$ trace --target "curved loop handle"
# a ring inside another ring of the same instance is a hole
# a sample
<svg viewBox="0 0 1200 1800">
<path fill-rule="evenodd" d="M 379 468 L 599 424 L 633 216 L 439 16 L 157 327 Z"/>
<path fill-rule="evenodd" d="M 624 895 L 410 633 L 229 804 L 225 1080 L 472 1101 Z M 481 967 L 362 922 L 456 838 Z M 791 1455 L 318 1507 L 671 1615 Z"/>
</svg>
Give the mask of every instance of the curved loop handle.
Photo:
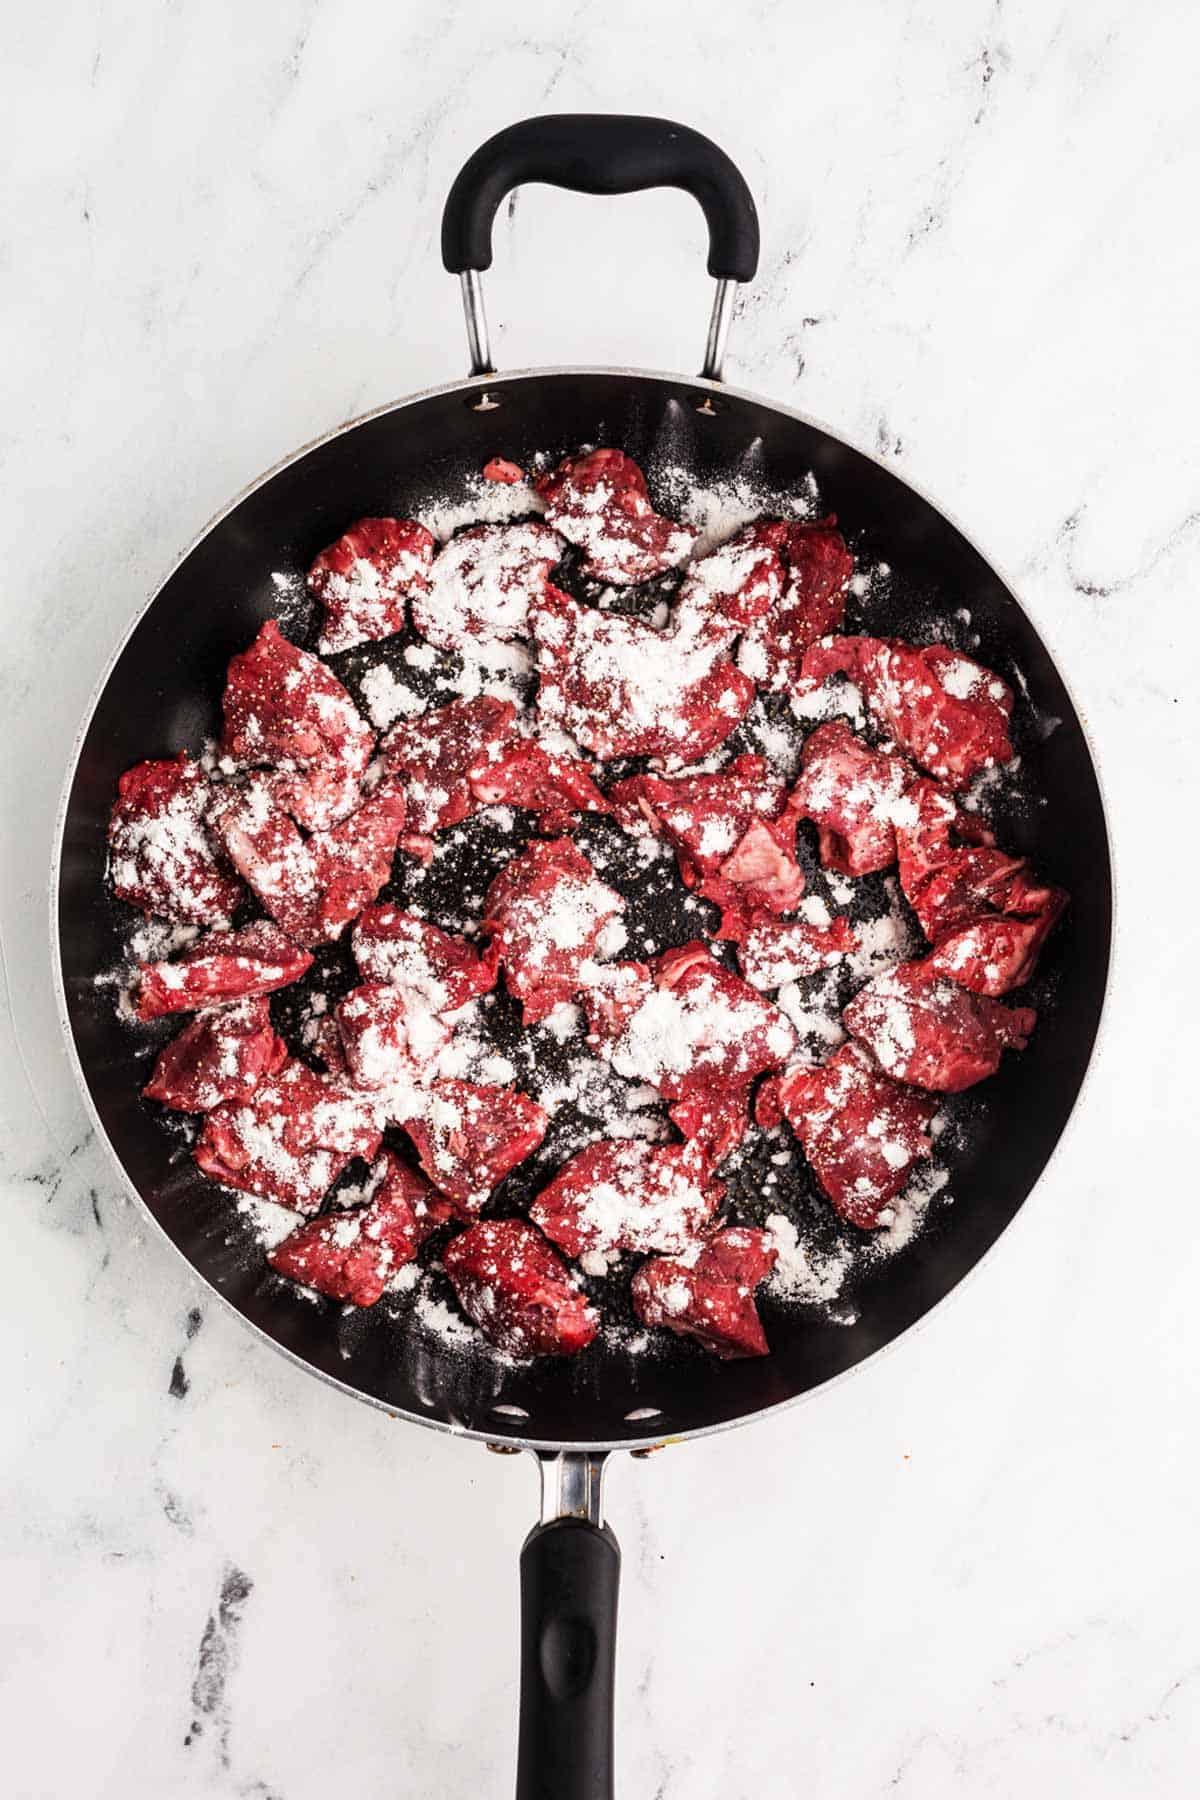
<svg viewBox="0 0 1200 1800">
<path fill-rule="evenodd" d="M 557 114 L 520 121 L 494 135 L 471 156 L 454 181 L 444 208 L 441 239 L 443 264 L 450 274 L 487 270 L 492 264 L 492 225 L 500 205 L 513 188 L 534 181 L 585 193 L 613 195 L 661 187 L 677 187 L 693 195 L 702 207 L 709 230 L 708 273 L 716 279 L 748 282 L 755 276 L 759 252 L 758 218 L 752 195 L 736 166 L 714 142 L 693 129 L 658 118 L 615 114 Z"/>
<path fill-rule="evenodd" d="M 520 1725 L 516 1800 L 613 1800 L 613 1710 L 615 1643 L 620 1551 L 611 1530 L 579 1517 L 561 1517 L 533 1528 L 523 1548 L 520 1561 L 522 1612 Z"/>
<path fill-rule="evenodd" d="M 444 267 L 461 278 L 474 375 L 492 371 L 480 276 L 492 263 L 492 227 L 500 204 L 514 187 L 535 181 L 590 194 L 623 194 L 666 185 L 693 194 L 704 211 L 709 233 L 708 272 L 719 282 L 702 374 L 718 380 L 732 305 L 732 284 L 753 279 L 759 256 L 759 226 L 753 198 L 737 167 L 714 142 L 690 128 L 663 119 L 621 114 L 558 114 L 523 120 L 494 135 L 468 159 L 453 183 L 443 211 L 441 242 Z"/>
</svg>

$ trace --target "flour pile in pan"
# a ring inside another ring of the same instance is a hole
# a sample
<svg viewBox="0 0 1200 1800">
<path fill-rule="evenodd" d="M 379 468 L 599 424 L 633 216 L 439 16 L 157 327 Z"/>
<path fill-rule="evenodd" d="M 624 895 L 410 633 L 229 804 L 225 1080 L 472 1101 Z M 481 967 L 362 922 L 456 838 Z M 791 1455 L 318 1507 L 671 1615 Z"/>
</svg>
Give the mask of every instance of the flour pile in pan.
<svg viewBox="0 0 1200 1800">
<path fill-rule="evenodd" d="M 766 1229 L 778 1258 L 764 1295 L 768 1320 L 773 1307 L 819 1308 L 832 1320 L 852 1321 L 856 1279 L 909 1244 L 935 1209 L 951 1204 L 954 1155 L 981 1100 L 970 1094 L 946 1097 L 932 1125 L 936 1151 L 889 1206 L 880 1228 L 868 1235 L 836 1216 L 788 1127 L 753 1125 L 719 1170 L 726 1187 L 723 1218 Z M 542 1145 L 501 1182 L 484 1211 L 488 1218 L 524 1217 L 537 1194 L 570 1157 L 600 1138 L 663 1143 L 678 1137 L 654 1088 L 623 1076 L 587 1046 L 583 1010 L 567 1001 L 530 1027 L 502 982 L 463 1012 L 440 1073 L 480 1084 L 515 1087 L 541 1104 L 550 1120 Z M 923 952 L 924 938 L 892 871 L 849 879 L 820 867 L 813 828 L 802 823 L 796 848 L 806 885 L 796 916 L 818 928 L 844 917 L 855 927 L 857 948 L 815 975 L 785 982 L 773 998 L 797 1033 L 799 1059 L 820 1064 L 846 1039 L 841 1009 L 874 973 Z M 436 648 L 410 628 L 324 659 L 379 732 L 452 700 L 489 695 L 529 707 L 539 685 L 530 651 L 519 641 L 481 646 L 470 659 Z M 718 909 L 684 885 L 670 844 L 650 835 L 632 835 L 610 818 L 584 814 L 572 836 L 602 881 L 624 900 L 622 957 L 643 960 L 712 932 Z M 484 896 L 494 878 L 531 839 L 529 814 L 497 804 L 440 833 L 428 864 L 400 853 L 381 899 L 477 941 Z M 723 767 L 743 751 L 762 756 L 784 782 L 796 779 L 805 738 L 818 723 L 843 716 L 870 740 L 875 736 L 860 691 L 849 682 L 800 699 L 760 691 L 743 721 L 710 757 L 688 765 L 688 775 Z M 687 471 L 665 464 L 649 471 L 657 501 L 696 534 L 697 556 L 720 544 L 744 523 L 762 517 L 812 519 L 822 510 L 813 483 L 787 499 L 761 492 L 748 477 L 699 491 Z M 431 1333 L 458 1350 L 503 1356 L 462 1319 L 440 1261 L 452 1229 L 443 1228 L 394 1276 L 380 1304 L 406 1329 Z M 900 596 L 888 565 L 859 567 L 849 583 L 845 633 L 878 631 L 902 604 L 908 641 L 944 643 L 967 655 L 977 648 L 968 613 L 939 610 L 922 596 Z M 271 1021 L 294 1055 L 312 1060 L 334 1006 L 361 981 L 345 939 L 319 947 L 307 976 L 270 999 Z M 441 545 L 468 524 L 537 518 L 545 509 L 531 485 L 470 479 L 461 490 L 410 507 Z M 579 551 L 570 551 L 554 575 L 555 586 L 592 608 L 662 624 L 681 586 L 677 569 L 632 586 L 607 587 L 581 574 Z M 654 1354 L 666 1340 L 642 1328 L 629 1303 L 629 1273 L 637 1258 L 583 1256 L 581 1281 L 600 1311 L 606 1336 L 633 1354 Z M 320 609 L 305 590 L 303 569 L 275 571 L 279 621 L 294 643 L 316 650 Z M 965 806 L 990 819 L 1035 803 L 1022 789 L 1020 754 L 1002 771 L 988 770 L 963 797 Z M 264 1248 L 296 1226 L 294 1213 L 242 1194 L 233 1201 Z M 183 940 L 140 924 L 129 939 L 130 963 Z M 366 1167 L 355 1162 L 331 1194 L 342 1208 L 362 1194 Z M 646 769 L 646 759 L 625 759 L 596 772 L 605 786 Z M 1014 742 L 1047 729 L 1017 709 Z M 739 968 L 732 944 L 711 942 L 712 953 L 731 972 Z M 143 1026 L 148 1054 L 163 1042 L 163 1029 Z M 190 1141 L 191 1126 L 168 1113 L 164 1125 Z"/>
</svg>

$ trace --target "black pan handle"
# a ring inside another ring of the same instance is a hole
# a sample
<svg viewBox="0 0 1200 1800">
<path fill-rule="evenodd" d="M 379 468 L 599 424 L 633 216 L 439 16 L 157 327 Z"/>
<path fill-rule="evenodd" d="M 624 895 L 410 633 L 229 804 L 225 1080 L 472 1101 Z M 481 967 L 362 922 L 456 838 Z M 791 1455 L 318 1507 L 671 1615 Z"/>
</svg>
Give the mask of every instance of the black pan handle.
<svg viewBox="0 0 1200 1800">
<path fill-rule="evenodd" d="M 516 1800 L 613 1800 L 613 1698 L 620 1550 L 610 1527 L 599 1522 L 600 1460 L 568 1455 L 543 1459 L 544 1494 L 550 1492 L 557 1475 L 559 1494 L 573 1481 L 592 1483 L 573 1515 L 551 1517 L 532 1529 L 521 1551 L 521 1697 Z"/>
<path fill-rule="evenodd" d="M 522 1549 L 520 1564 L 522 1611 L 520 1724 L 516 1800 L 613 1800 L 613 1698 L 620 1550 L 610 1527 L 565 1517 L 534 1528 Z"/>
<path fill-rule="evenodd" d="M 713 141 L 688 127 L 657 118 L 615 114 L 557 114 L 522 120 L 494 135 L 469 158 L 452 185 L 443 213 L 441 241 L 444 267 L 462 280 L 474 374 L 492 371 L 479 277 L 492 263 L 492 226 L 499 206 L 514 187 L 537 181 L 588 194 L 619 194 L 666 186 L 679 188 L 695 196 L 704 211 L 709 233 L 708 271 L 720 284 L 703 374 L 717 380 L 732 301 L 732 284 L 752 280 L 759 256 L 759 226 L 753 196 L 735 164 Z"/>
<path fill-rule="evenodd" d="M 498 208 L 513 188 L 536 181 L 583 193 L 614 195 L 673 186 L 692 194 L 703 208 L 709 231 L 708 273 L 716 279 L 749 282 L 756 273 L 759 251 L 758 219 L 752 195 L 737 167 L 711 139 L 688 127 L 658 118 L 616 114 L 557 114 L 530 118 L 503 129 L 475 151 L 457 176 L 446 201 L 442 223 L 442 259 L 449 274 L 488 270 L 492 263 L 492 227 Z"/>
</svg>

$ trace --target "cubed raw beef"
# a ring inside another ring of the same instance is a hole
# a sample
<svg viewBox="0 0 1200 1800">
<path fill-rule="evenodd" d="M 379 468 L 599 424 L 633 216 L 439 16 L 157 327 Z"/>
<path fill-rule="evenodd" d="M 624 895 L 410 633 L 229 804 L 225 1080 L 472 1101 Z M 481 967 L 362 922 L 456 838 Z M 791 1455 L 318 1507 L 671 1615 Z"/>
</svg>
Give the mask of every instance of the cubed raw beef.
<svg viewBox="0 0 1200 1800">
<path fill-rule="evenodd" d="M 764 758 L 745 753 L 716 773 L 667 777 L 640 775 L 616 784 L 609 795 L 619 820 L 628 828 L 647 827 L 674 843 L 683 881 L 723 909 L 718 937 L 740 939 L 755 916 L 792 911 L 804 893 L 805 877 L 796 857 L 796 814 L 789 808 L 786 784 L 771 772 Z"/>
<path fill-rule="evenodd" d="M 434 1083 L 422 1114 L 400 1121 L 416 1148 L 422 1168 L 436 1187 L 467 1213 L 477 1212 L 502 1179 L 540 1145 L 548 1123 L 546 1112 L 526 1095 L 512 1089 L 480 1085 L 458 1080 L 445 1080 Z"/>
<path fill-rule="evenodd" d="M 350 1079 L 356 1087 L 371 1089 L 389 1088 L 405 1084 L 422 1084 L 432 1079 L 437 1057 L 450 1039 L 451 1030 L 419 995 L 386 983 L 366 983 L 353 989 L 336 1005 L 335 1016 Z"/>
<path fill-rule="evenodd" d="M 510 485 L 517 484 L 525 480 L 525 471 L 517 464 L 504 458 L 494 457 L 484 464 L 482 474 L 484 479 L 491 482 Z"/>
<path fill-rule="evenodd" d="M 658 1145 L 631 1138 L 595 1142 L 571 1158 L 534 1200 L 529 1217 L 568 1257 L 603 1260 L 618 1251 L 679 1253 L 703 1234 L 723 1197 L 724 1185 L 713 1180 L 707 1156 L 695 1143 Z"/>
<path fill-rule="evenodd" d="M 322 940 L 318 870 L 310 844 L 284 809 L 274 799 L 270 780 L 254 775 L 244 785 L 224 787 L 215 798 L 208 815 L 209 828 L 216 843 L 283 931 L 300 944 L 313 944 Z"/>
<path fill-rule="evenodd" d="M 524 1023 L 532 1025 L 579 992 L 607 929 L 624 912 L 623 898 L 600 881 L 590 863 L 568 838 L 532 843 L 504 867 L 492 883 L 485 900 L 483 926 L 492 938 L 491 956 L 504 968 L 508 991 L 522 1002 Z"/>
<path fill-rule="evenodd" d="M 758 918 L 738 945 L 738 959 L 744 976 L 753 987 L 764 992 L 776 989 L 785 984 L 804 979 L 836 964 L 856 950 L 858 941 L 853 928 L 845 918 L 835 917 L 827 927 L 800 920 Z"/>
<path fill-rule="evenodd" d="M 950 830 L 974 827 L 973 815 L 958 812 L 931 782 L 919 782 L 909 791 L 918 817 L 910 830 L 897 830 L 902 888 L 934 949 L 928 966 L 976 993 L 997 999 L 1032 977 L 1043 942 L 1069 903 L 1065 890 L 1038 882 L 1024 861 L 987 846 L 950 844 Z"/>
<path fill-rule="evenodd" d="M 394 853 L 405 819 L 405 801 L 399 790 L 381 790 L 364 800 L 354 813 L 329 830 L 303 837 L 286 813 L 275 804 L 270 783 L 253 776 L 244 787 L 226 789 L 209 813 L 211 830 L 233 864 L 281 928 L 302 945 L 332 940 L 375 898 L 390 876 Z"/>
<path fill-rule="evenodd" d="M 246 766 L 267 764 L 280 771 L 274 785 L 274 799 L 306 829 L 324 829 L 351 812 L 359 800 L 358 784 L 374 751 L 374 736 L 345 689 L 319 659 L 289 643 L 271 619 L 264 624 L 253 644 L 230 662 L 223 704 L 224 713 L 223 754 Z"/>
<path fill-rule="evenodd" d="M 638 1007 L 627 1015 L 608 1051 L 614 1068 L 629 1079 L 648 1083 L 669 1100 L 683 1099 L 706 1087 L 740 1086 L 784 1062 L 795 1048 L 795 1032 L 784 1015 L 744 980 L 715 961 L 705 944 L 696 942 L 662 954 L 651 964 L 655 982 Z"/>
<path fill-rule="evenodd" d="M 137 1015 L 145 1021 L 178 1011 L 190 1011 L 277 991 L 297 981 L 311 965 L 314 958 L 276 925 L 259 919 L 235 932 L 212 932 L 187 947 L 176 961 L 162 960 L 139 966 Z"/>
<path fill-rule="evenodd" d="M 894 640 L 849 636 L 824 638 L 805 652 L 801 673 L 806 684 L 817 685 L 838 671 L 849 676 L 861 691 L 869 712 L 902 750 L 927 771 L 956 791 L 968 785 L 981 770 L 1010 761 L 1013 753 L 1008 731 L 1013 702 L 1012 692 L 998 676 L 942 644 L 919 648 Z"/>
<path fill-rule="evenodd" d="M 741 1143 L 750 1120 L 751 1081 L 698 1086 L 668 1107 L 669 1117 L 687 1140 L 701 1150 L 709 1163 L 716 1168 Z"/>
<path fill-rule="evenodd" d="M 588 763 L 545 748 L 531 738 L 519 737 L 493 761 L 469 777 L 471 790 L 481 805 L 504 804 L 519 807 L 537 814 L 537 828 L 548 835 L 559 835 L 572 827 L 579 812 L 608 813 L 610 807 L 590 775 Z"/>
<path fill-rule="evenodd" d="M 917 1162 L 931 1154 L 929 1127 L 939 1104 L 930 1096 L 881 1074 L 871 1057 L 857 1044 L 847 1043 L 824 1066 L 792 1068 L 759 1091 L 759 1121 L 771 1125 L 780 1111 L 797 1135 L 819 1183 L 840 1216 L 861 1229 L 871 1229 L 886 1221 L 887 1205 L 904 1188 Z"/>
<path fill-rule="evenodd" d="M 588 577 L 618 585 L 644 581 L 685 560 L 695 540 L 694 533 L 654 511 L 642 470 L 622 450 L 603 448 L 565 459 L 553 470 L 537 477 L 534 485 L 545 501 L 547 522 L 584 553 L 583 572 Z"/>
<path fill-rule="evenodd" d="M 839 628 L 844 619 L 846 590 L 855 563 L 831 517 L 819 522 L 762 522 L 755 528 L 761 541 L 772 544 L 783 565 L 782 591 L 777 603 L 751 625 L 740 647 L 739 666 L 761 687 L 774 691 L 788 691 L 799 677 L 804 653 L 817 639 Z"/>
<path fill-rule="evenodd" d="M 754 686 L 702 632 L 689 629 L 659 630 L 635 618 L 584 606 L 549 585 L 529 610 L 538 649 L 539 685 L 537 707 L 543 722 L 568 734 L 602 760 L 635 755 L 662 757 L 677 765 L 694 762 L 719 746 L 742 720 L 754 697 Z"/>
<path fill-rule="evenodd" d="M 721 1360 L 768 1355 L 769 1348 L 755 1302 L 755 1291 L 774 1266 L 778 1254 L 765 1232 L 754 1228 L 734 1227 L 721 1231 L 707 1241 L 694 1261 L 655 1257 L 642 1264 L 633 1277 L 632 1292 L 636 1314 L 648 1326 L 662 1326 L 679 1335 L 693 1338 Z"/>
<path fill-rule="evenodd" d="M 320 895 L 319 910 L 323 938 L 334 938 L 375 899 L 390 877 L 394 856 L 406 818 L 405 797 L 397 789 L 383 788 L 363 801 L 353 813 L 330 830 L 314 834 L 308 842 L 315 857 Z"/>
<path fill-rule="evenodd" d="M 422 1244 L 452 1213 L 451 1207 L 418 1172 L 407 1167 L 391 1150 L 384 1149 L 372 1168 L 367 1203 L 352 1210 L 330 1212 L 304 1223 L 270 1251 L 267 1260 L 277 1272 L 332 1299 L 365 1308 L 376 1304 L 396 1271 L 413 1260 Z"/>
<path fill-rule="evenodd" d="M 360 519 L 316 558 L 308 573 L 308 588 L 323 604 L 323 622 L 318 647 L 323 655 L 337 654 L 368 641 L 380 640 L 404 628 L 406 599 L 425 590 L 436 544 L 430 531 L 415 521 L 386 517 Z"/>
<path fill-rule="evenodd" d="M 494 1344 L 511 1356 L 572 1355 L 586 1347 L 596 1335 L 598 1320 L 595 1310 L 575 1287 L 567 1267 L 536 1229 L 522 1220 L 490 1220 L 476 1223 L 448 1243 L 442 1260 L 462 1309 Z"/>
<path fill-rule="evenodd" d="M 349 1094 L 341 1084 L 292 1059 L 260 1082 L 245 1102 L 226 1102 L 208 1114 L 192 1155 L 203 1172 L 227 1186 L 251 1193 L 299 1212 L 316 1213 L 326 1192 L 355 1154 L 371 1159 L 379 1149 L 380 1133 L 367 1099 Z"/>
<path fill-rule="evenodd" d="M 714 640 L 727 643 L 777 605 L 784 588 L 784 569 L 772 539 L 772 529 L 750 524 L 713 551 L 689 564 L 675 602 L 675 623 L 698 629 Z"/>
<path fill-rule="evenodd" d="M 896 824 L 911 821 L 915 809 L 905 793 L 915 777 L 911 765 L 900 755 L 870 748 L 841 718 L 819 725 L 804 742 L 801 774 L 791 797 L 797 815 L 817 824 L 822 867 L 856 877 L 888 868 L 896 859 Z"/>
<path fill-rule="evenodd" d="M 898 964 L 877 974 L 854 998 L 842 1013 L 845 1028 L 870 1050 L 881 1067 L 895 1079 L 938 1092 L 959 1092 L 996 1072 L 1004 1048 L 1023 1049 L 1035 1025 L 1037 1013 L 1031 1008 L 1013 1008 L 970 992 L 931 967 L 928 960 Z"/>
<path fill-rule="evenodd" d="M 116 897 L 145 912 L 184 924 L 215 926 L 227 924 L 243 893 L 240 883 L 219 866 L 204 823 L 215 790 L 200 769 L 182 753 L 178 758 L 142 762 L 121 775 L 108 830 L 109 875 Z"/>
<path fill-rule="evenodd" d="M 279 1069 L 288 1056 L 286 1044 L 273 1031 L 268 1002 L 262 997 L 242 1000 L 216 1010 L 199 1013 L 158 1055 L 151 1079 L 142 1093 L 169 1108 L 192 1113 L 209 1111 L 224 1102 L 247 1100 L 263 1078 Z"/>
<path fill-rule="evenodd" d="M 460 532 L 439 550 L 433 562 L 427 590 L 413 596 L 412 611 L 414 628 L 436 647 L 477 657 L 495 646 L 529 636 L 528 609 L 566 548 L 562 538 L 544 523 L 532 522 L 475 524 Z"/>
<path fill-rule="evenodd" d="M 407 820 L 411 832 L 431 833 L 460 822 L 472 814 L 480 803 L 471 785 L 471 775 L 485 776 L 490 766 L 499 759 L 501 747 L 511 744 L 516 709 L 512 703 L 484 695 L 471 700 L 460 700 L 416 718 L 399 721 L 384 737 L 381 748 L 386 769 L 403 778 L 408 807 Z"/>
<path fill-rule="evenodd" d="M 354 927 L 351 945 L 359 970 L 367 982 L 387 982 L 424 1001 L 429 1010 L 439 1015 L 452 1013 L 495 986 L 496 972 L 470 944 L 424 919 L 385 903 L 365 907 Z"/>
</svg>

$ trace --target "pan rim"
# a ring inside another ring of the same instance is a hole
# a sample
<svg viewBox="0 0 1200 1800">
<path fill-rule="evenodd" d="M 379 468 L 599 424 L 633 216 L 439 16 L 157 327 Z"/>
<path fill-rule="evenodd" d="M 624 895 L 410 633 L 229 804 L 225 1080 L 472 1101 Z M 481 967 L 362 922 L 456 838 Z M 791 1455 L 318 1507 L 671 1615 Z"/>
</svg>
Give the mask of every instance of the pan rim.
<svg viewBox="0 0 1200 1800">
<path fill-rule="evenodd" d="M 99 673 L 77 728 L 59 798 L 52 838 L 48 906 L 52 980 L 59 1026 L 86 1113 L 125 1190 L 188 1271 L 246 1329 L 304 1373 L 396 1419 L 415 1423 L 455 1438 L 539 1452 L 577 1454 L 631 1450 L 686 1442 L 769 1418 L 835 1389 L 921 1330 L 976 1276 L 1010 1233 L 1040 1186 L 1078 1120 L 1098 1060 L 1104 1049 L 1120 921 L 1116 864 L 1108 803 L 1099 760 L 1084 713 L 1039 622 L 1020 599 L 1006 575 L 951 513 L 878 456 L 811 416 L 746 389 L 679 372 L 600 365 L 561 365 L 488 374 L 443 383 L 377 406 L 314 437 L 261 472 L 204 523 L 132 615 Z M 1112 913 L 1096 1029 L 1080 1084 L 1062 1128 L 1032 1187 L 993 1241 L 954 1284 L 916 1320 L 855 1363 L 813 1387 L 760 1408 L 683 1431 L 599 1439 L 546 1439 L 512 1432 L 498 1419 L 493 1430 L 471 1427 L 397 1407 L 318 1368 L 257 1325 L 195 1265 L 167 1232 L 126 1171 L 94 1104 L 77 1048 L 67 1006 L 59 917 L 61 869 L 68 810 L 83 747 L 95 713 L 128 642 L 169 581 L 205 539 L 249 496 L 318 448 L 370 422 L 428 400 L 522 381 L 601 376 L 681 385 L 693 391 L 744 401 L 795 421 L 864 457 L 924 502 L 962 537 L 1004 586 L 1044 644 L 1078 721 L 1097 787 L 1108 867 Z"/>
</svg>

